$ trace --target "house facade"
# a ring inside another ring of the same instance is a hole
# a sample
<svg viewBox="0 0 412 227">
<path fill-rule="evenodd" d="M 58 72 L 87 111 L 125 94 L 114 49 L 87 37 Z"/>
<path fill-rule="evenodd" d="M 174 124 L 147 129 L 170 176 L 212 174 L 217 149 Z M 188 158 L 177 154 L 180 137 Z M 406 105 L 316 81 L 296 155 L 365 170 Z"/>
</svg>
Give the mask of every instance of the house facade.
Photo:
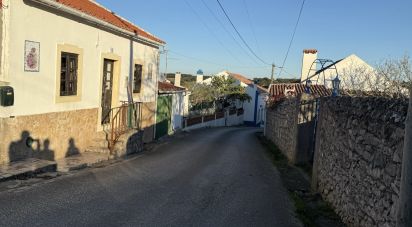
<svg viewBox="0 0 412 227">
<path fill-rule="evenodd" d="M 32 156 L 26 143 L 28 137 L 33 138 L 39 148 L 44 147 L 46 140 L 48 148 L 54 151 L 54 159 L 64 158 L 74 147 L 82 153 L 103 132 L 105 121 L 111 110 L 126 102 L 141 102 L 141 126 L 144 131 L 144 141 L 151 141 L 154 135 L 159 57 L 159 47 L 165 45 L 163 41 L 117 15 L 93 1 L 87 0 L 11 0 L 7 1 L 3 0 L 1 14 L 1 35 L 0 88 L 13 89 L 14 101 L 12 105 L 0 106 L 0 163 L 15 161 Z"/>
<path fill-rule="evenodd" d="M 216 76 L 230 77 L 234 79 L 235 83 L 245 88 L 246 92 L 252 99 L 243 103 L 244 115 L 244 123 L 249 126 L 260 126 L 264 124 L 265 114 L 266 102 L 268 95 L 268 91 L 264 88 L 258 85 L 254 84 L 254 82 L 246 77 L 245 76 L 227 71 L 224 71 L 217 74 Z M 205 83 L 211 83 L 212 77 L 203 81 Z"/>
<path fill-rule="evenodd" d="M 319 65 L 320 62 L 315 62 L 318 58 L 318 51 L 314 49 L 307 49 L 303 51 L 303 57 L 301 79 L 304 84 L 307 78 L 311 79 L 312 84 L 317 84 L 324 85 L 328 88 L 332 88 L 332 81 L 338 75 L 341 82 L 341 88 L 345 90 L 351 90 L 368 91 L 372 89 L 376 89 L 378 85 L 382 83 L 378 78 L 375 69 L 355 54 L 350 55 L 337 61 L 325 63 L 324 68 Z"/>
</svg>

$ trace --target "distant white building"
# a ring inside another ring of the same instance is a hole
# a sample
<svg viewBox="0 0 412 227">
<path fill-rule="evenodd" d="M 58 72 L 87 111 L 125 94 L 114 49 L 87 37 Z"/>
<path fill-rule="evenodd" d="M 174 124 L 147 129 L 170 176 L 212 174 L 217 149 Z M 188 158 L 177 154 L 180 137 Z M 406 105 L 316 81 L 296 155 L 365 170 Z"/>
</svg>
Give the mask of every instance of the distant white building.
<svg viewBox="0 0 412 227">
<path fill-rule="evenodd" d="M 359 57 L 353 54 L 339 60 L 325 64 L 323 68 L 319 65 L 317 50 L 311 49 L 303 50 L 303 56 L 301 78 L 301 83 L 306 83 L 307 77 L 311 80 L 312 84 L 324 85 L 328 88 L 332 88 L 332 81 L 338 75 L 341 82 L 341 89 L 352 90 L 360 90 L 367 91 L 375 88 L 380 82 L 373 67 L 371 66 Z"/>
<path fill-rule="evenodd" d="M 234 79 L 236 84 L 240 85 L 246 89 L 246 93 L 251 97 L 251 101 L 243 103 L 244 115 L 244 123 L 249 126 L 259 126 L 264 124 L 266 103 L 268 93 L 267 89 L 253 83 L 253 81 L 242 75 L 226 71 L 224 71 L 217 74 L 216 76 L 224 76 L 225 78 L 230 77 Z M 210 84 L 212 81 L 212 77 L 202 81 L 201 83 Z"/>
</svg>

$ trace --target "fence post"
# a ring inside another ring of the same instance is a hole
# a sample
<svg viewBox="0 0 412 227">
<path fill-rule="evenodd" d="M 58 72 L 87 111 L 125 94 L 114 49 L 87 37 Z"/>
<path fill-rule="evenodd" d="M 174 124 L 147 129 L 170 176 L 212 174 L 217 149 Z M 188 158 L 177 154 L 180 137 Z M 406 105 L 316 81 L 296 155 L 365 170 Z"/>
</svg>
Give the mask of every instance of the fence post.
<svg viewBox="0 0 412 227">
<path fill-rule="evenodd" d="M 412 226 L 412 143 L 411 139 L 412 135 L 412 88 L 410 88 L 409 106 L 408 110 L 408 114 L 405 126 L 404 146 L 402 160 L 402 169 L 400 190 L 400 194 L 398 211 L 397 218 L 397 227 L 408 227 Z"/>
</svg>

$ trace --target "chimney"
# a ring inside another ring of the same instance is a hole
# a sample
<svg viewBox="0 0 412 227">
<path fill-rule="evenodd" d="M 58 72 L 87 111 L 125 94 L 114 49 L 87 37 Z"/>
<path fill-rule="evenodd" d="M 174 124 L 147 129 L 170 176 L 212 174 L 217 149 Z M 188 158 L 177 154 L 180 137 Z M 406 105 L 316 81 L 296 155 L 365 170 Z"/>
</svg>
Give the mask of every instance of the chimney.
<svg viewBox="0 0 412 227">
<path fill-rule="evenodd" d="M 308 76 L 309 72 L 311 68 L 316 70 L 316 63 L 313 62 L 317 59 L 317 55 L 318 51 L 315 49 L 306 49 L 304 50 L 303 51 L 303 59 L 302 63 L 301 80 L 302 81 L 306 80 Z M 315 72 L 316 71 L 311 71 L 309 76 L 313 75 Z M 312 65 L 313 63 L 313 67 Z"/>
<path fill-rule="evenodd" d="M 180 72 L 176 72 L 175 74 L 174 83 L 175 86 L 179 86 L 180 88 L 181 84 L 181 73 Z"/>
<path fill-rule="evenodd" d="M 196 83 L 201 83 L 203 80 L 203 72 L 200 68 L 197 72 L 196 79 Z"/>
</svg>

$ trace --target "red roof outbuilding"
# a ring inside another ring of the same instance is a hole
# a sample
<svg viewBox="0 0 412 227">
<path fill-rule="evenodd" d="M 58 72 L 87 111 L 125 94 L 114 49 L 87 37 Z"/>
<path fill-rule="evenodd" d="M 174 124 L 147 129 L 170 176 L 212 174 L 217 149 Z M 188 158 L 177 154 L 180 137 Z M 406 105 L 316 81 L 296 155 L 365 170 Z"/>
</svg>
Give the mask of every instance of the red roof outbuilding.
<svg viewBox="0 0 412 227">
<path fill-rule="evenodd" d="M 182 92 L 186 91 L 186 88 L 182 87 L 179 87 L 172 84 L 168 82 L 158 82 L 158 87 L 159 93 L 167 93 Z"/>
<path fill-rule="evenodd" d="M 306 85 L 298 83 L 287 83 L 285 84 L 271 84 L 269 88 L 269 93 L 271 98 L 272 97 L 285 96 L 285 92 L 288 92 L 295 96 L 305 93 Z M 310 88 L 310 93 L 314 95 L 319 97 L 324 96 L 330 96 L 332 92 L 330 91 L 332 90 L 327 88 L 323 85 L 311 85 Z"/>
</svg>

